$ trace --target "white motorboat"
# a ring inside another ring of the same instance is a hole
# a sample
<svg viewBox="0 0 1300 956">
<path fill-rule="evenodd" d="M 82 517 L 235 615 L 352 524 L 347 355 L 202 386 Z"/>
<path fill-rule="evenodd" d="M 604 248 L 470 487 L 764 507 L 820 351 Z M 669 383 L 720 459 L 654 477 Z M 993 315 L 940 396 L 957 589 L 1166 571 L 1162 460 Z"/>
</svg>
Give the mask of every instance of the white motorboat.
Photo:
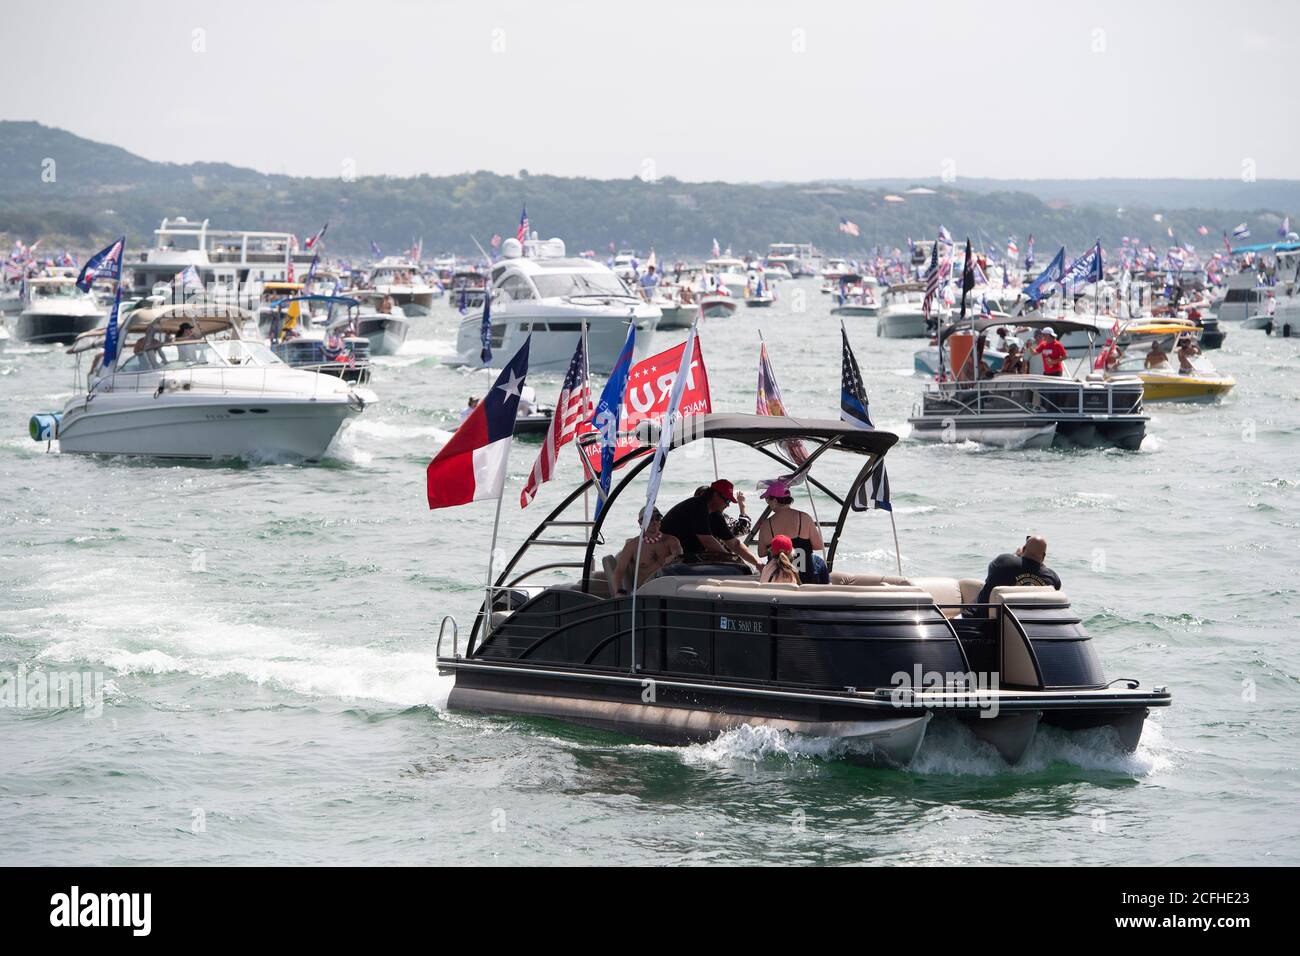
<svg viewBox="0 0 1300 956">
<path fill-rule="evenodd" d="M 94 355 L 85 387 L 69 400 L 61 414 L 34 415 L 31 435 L 39 440 L 56 439 L 62 452 L 186 459 L 320 459 L 343 425 L 375 400 L 374 394 L 335 377 L 289 368 L 261 343 L 240 338 L 240 330 L 252 317 L 247 311 L 223 304 L 194 303 L 136 310 L 119 323 L 122 347 L 109 368 L 103 362 L 104 331 L 82 334 L 69 351 L 78 356 L 77 384 L 81 385 L 80 358 Z"/>
<path fill-rule="evenodd" d="M 370 271 L 368 287 L 392 297 L 396 305 L 401 306 L 407 318 L 428 315 L 434 299 L 441 292 L 425 280 L 417 264 L 410 260 L 397 257 L 386 257 Z"/>
<path fill-rule="evenodd" d="M 23 310 L 15 321 L 15 336 L 18 340 L 34 344 L 69 344 L 81 333 L 94 329 L 105 321 L 106 314 L 91 292 L 83 292 L 76 287 L 76 280 L 68 276 L 44 276 L 27 279 Z"/>
<path fill-rule="evenodd" d="M 749 282 L 749 270 L 743 260 L 730 256 L 722 256 L 708 259 L 705 264 L 707 273 L 716 277 L 717 282 L 725 286 L 733 296 L 742 297 Z"/>
<path fill-rule="evenodd" d="M 916 282 L 889 287 L 884 293 L 883 306 L 878 315 L 877 324 L 877 337 L 898 339 L 903 338 L 927 338 L 930 334 L 929 323 L 922 309 L 925 288 Z"/>
<path fill-rule="evenodd" d="M 342 325 L 350 326 L 354 334 L 369 340 L 371 355 L 393 355 L 398 353 L 408 337 L 411 324 L 403 309 L 382 294 L 372 290 L 353 290 L 339 303 L 342 307 L 328 311 L 324 319 L 326 329 L 336 329 Z"/>
<path fill-rule="evenodd" d="M 518 241 L 511 237 L 502 243 L 502 258 L 493 267 L 491 278 L 490 340 L 494 367 L 509 360 L 531 333 L 529 370 L 564 373 L 568 366 L 585 324 L 590 371 L 602 375 L 610 373 L 625 341 L 630 323 L 637 328 L 635 349 L 638 359 L 649 355 L 651 341 L 662 313 L 658 307 L 644 301 L 604 264 L 591 259 L 567 257 L 562 239 Z M 459 325 L 454 365 L 482 367 L 482 310 L 466 317 Z"/>
<path fill-rule="evenodd" d="M 831 310 L 832 315 L 851 317 L 873 317 L 878 315 L 883 307 L 877 280 L 873 277 L 853 274 L 845 277 L 836 294 L 836 303 Z"/>
<path fill-rule="evenodd" d="M 793 277 L 816 275 L 818 254 L 811 243 L 771 243 L 765 263 L 768 269 L 783 268 Z"/>
<path fill-rule="evenodd" d="M 731 316 L 736 312 L 738 307 L 736 299 L 722 289 L 721 289 L 699 295 L 700 313 L 704 318 L 723 318 Z"/>
<path fill-rule="evenodd" d="M 657 325 L 657 330 L 666 330 L 687 329 L 700 314 L 700 304 L 697 297 L 690 291 L 688 286 L 663 285 L 658 288 L 659 295 L 651 302 L 661 310 L 661 316 Z"/>
</svg>

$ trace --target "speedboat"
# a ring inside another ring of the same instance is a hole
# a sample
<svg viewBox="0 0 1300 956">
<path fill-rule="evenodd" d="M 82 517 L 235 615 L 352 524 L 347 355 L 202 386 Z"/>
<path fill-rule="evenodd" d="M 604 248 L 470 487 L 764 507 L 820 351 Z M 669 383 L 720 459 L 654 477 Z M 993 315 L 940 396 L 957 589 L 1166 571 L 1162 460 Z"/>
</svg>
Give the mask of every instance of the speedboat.
<svg viewBox="0 0 1300 956">
<path fill-rule="evenodd" d="M 353 290 L 340 299 L 334 296 L 338 306 L 331 308 L 323 323 L 326 329 L 338 329 L 344 325 L 350 330 L 350 334 L 364 338 L 369 342 L 369 355 L 393 355 L 398 353 L 408 337 L 411 324 L 403 309 L 386 296 L 374 290 Z"/>
<path fill-rule="evenodd" d="M 1136 377 L 1143 383 L 1146 402 L 1211 403 L 1223 397 L 1236 385 L 1234 377 L 1218 372 L 1203 354 L 1190 359 L 1191 368 L 1186 371 L 1180 370 L 1176 350 L 1178 339 L 1185 337 L 1197 341 L 1200 330 L 1191 322 L 1165 319 L 1131 323 L 1120 336 L 1121 351 L 1118 363 L 1108 374 L 1108 378 L 1117 376 Z"/>
<path fill-rule="evenodd" d="M 744 300 L 747 307 L 752 308 L 763 308 L 770 307 L 776 300 L 776 296 L 766 276 L 761 270 L 756 276 L 753 282 L 747 283 Z"/>
<path fill-rule="evenodd" d="M 61 452 L 207 460 L 265 458 L 319 460 L 342 427 L 375 400 L 374 394 L 327 375 L 289 368 L 262 343 L 241 338 L 240 332 L 252 314 L 225 304 L 191 303 L 136 310 L 119 322 L 120 351 L 110 368 L 103 364 L 104 331 L 83 333 L 68 351 L 77 356 L 78 391 L 59 414 L 37 414 L 31 424 L 33 438 L 58 440 Z M 84 355 L 94 355 L 82 391 L 80 365 Z M 193 330 L 183 339 L 176 339 L 185 323 Z"/>
<path fill-rule="evenodd" d="M 1105 375 L 1089 372 L 1084 379 L 1036 374 L 999 374 L 991 378 L 977 364 L 977 335 L 1006 323 L 1000 318 L 985 318 L 947 326 L 942 330 L 940 379 L 927 385 L 920 404 L 909 419 L 912 437 L 920 441 L 950 443 L 967 441 L 1007 449 L 1038 449 L 1052 447 L 1115 447 L 1134 451 L 1142 445 L 1148 416 L 1143 414 L 1143 381 L 1132 375 Z M 1031 327 L 1051 325 L 1063 329 L 1071 328 L 1068 320 L 1020 320 Z"/>
<path fill-rule="evenodd" d="M 426 281 L 417 263 L 407 259 L 389 256 L 385 258 L 371 270 L 368 281 L 369 287 L 392 297 L 396 305 L 400 306 L 407 317 L 417 317 L 429 314 L 435 296 L 442 293 Z"/>
<path fill-rule="evenodd" d="M 927 338 L 930 334 L 928 319 L 922 309 L 924 294 L 924 286 L 918 283 L 907 283 L 888 287 L 884 293 L 883 307 L 879 313 L 877 321 L 877 336 L 885 338 Z"/>
<path fill-rule="evenodd" d="M 531 332 L 530 371 L 564 373 L 585 327 L 590 371 L 603 375 L 610 373 L 626 339 L 629 325 L 637 327 L 635 347 L 637 359 L 649 356 L 651 343 L 661 312 L 634 292 L 604 264 L 591 259 L 566 257 L 564 244 L 560 239 L 518 241 L 512 237 L 502 242 L 502 258 L 494 265 L 491 277 L 490 339 L 494 362 L 499 363 L 516 352 Z M 482 312 L 462 319 L 457 336 L 457 354 L 451 365 L 482 367 Z"/>
<path fill-rule="evenodd" d="M 766 584 L 741 565 L 708 556 L 700 563 L 671 564 L 627 595 L 611 585 L 614 556 L 596 553 L 615 525 L 625 491 L 654 461 L 638 447 L 622 458 L 627 464 L 594 521 L 585 517 L 582 503 L 595 478 L 585 480 L 552 509 L 493 578 L 464 643 L 453 618 L 444 618 L 435 653 L 438 670 L 455 678 L 447 704 L 451 710 L 553 719 L 671 745 L 705 741 L 737 728 L 765 728 L 826 741 L 828 753 L 865 763 L 904 766 L 914 760 L 932 720 L 958 722 L 1012 764 L 1021 759 L 1041 726 L 1088 733 L 1122 751 L 1137 748 L 1150 709 L 1172 704 L 1167 688 L 1105 677 L 1091 636 L 1065 593 L 1046 587 L 995 587 L 985 604 L 976 604 L 981 580 L 853 573 L 836 567 L 848 517 L 866 508 L 864 490 L 897 436 L 836 421 L 735 414 L 706 414 L 684 419 L 668 451 L 668 466 L 694 458 L 694 449 L 674 457 L 697 441 L 725 443 L 727 462 L 753 458 L 753 468 L 786 469 L 822 499 L 830 584 Z M 801 465 L 788 457 L 793 442 L 809 453 Z M 637 437 L 650 445 L 655 431 L 643 422 Z M 575 555 L 568 563 L 554 563 L 557 546 Z M 814 475 L 823 454 L 840 461 Z M 851 471 L 838 466 L 847 458 L 858 464 Z"/>
<path fill-rule="evenodd" d="M 34 344 L 69 344 L 82 333 L 96 328 L 105 322 L 106 314 L 92 293 L 79 291 L 74 278 L 67 276 L 41 276 L 27 279 L 23 310 L 15 321 L 15 337 L 21 341 Z"/>
<path fill-rule="evenodd" d="M 700 304 L 687 286 L 660 285 L 657 296 L 651 302 L 661 310 L 661 317 L 657 324 L 657 330 L 669 330 L 688 329 L 700 313 Z"/>
<path fill-rule="evenodd" d="M 869 317 L 878 315 L 882 307 L 881 299 L 877 297 L 877 282 L 873 279 L 854 274 L 844 277 L 840 288 L 837 293 L 837 303 L 831 310 L 832 315 L 851 317 Z"/>
<path fill-rule="evenodd" d="M 737 302 L 724 285 L 698 295 L 700 314 L 706 318 L 723 318 L 732 316 L 737 310 Z"/>
<path fill-rule="evenodd" d="M 473 309 L 482 309 L 484 296 L 487 285 L 487 277 L 477 271 L 471 270 L 459 270 L 451 276 L 447 301 L 448 305 L 466 312 Z"/>
<path fill-rule="evenodd" d="M 706 273 L 712 276 L 734 296 L 738 298 L 743 296 L 749 281 L 749 270 L 744 260 L 730 256 L 725 255 L 708 259 L 705 264 Z"/>
<path fill-rule="evenodd" d="M 848 277 L 857 275 L 857 270 L 842 258 L 829 258 L 820 274 L 822 279 L 821 292 L 825 294 L 838 294 L 841 282 Z"/>
</svg>

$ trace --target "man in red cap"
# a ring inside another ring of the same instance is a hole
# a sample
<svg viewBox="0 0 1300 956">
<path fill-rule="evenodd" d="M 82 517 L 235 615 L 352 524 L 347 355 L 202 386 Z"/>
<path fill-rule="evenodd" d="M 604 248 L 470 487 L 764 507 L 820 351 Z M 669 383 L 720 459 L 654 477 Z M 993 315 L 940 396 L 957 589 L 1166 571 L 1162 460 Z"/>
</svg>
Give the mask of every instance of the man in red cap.
<svg viewBox="0 0 1300 956">
<path fill-rule="evenodd" d="M 760 561 L 732 531 L 723 514 L 727 506 L 737 501 L 733 484 L 726 479 L 719 479 L 696 494 L 671 508 L 661 522 L 661 533 L 677 538 L 682 547 L 684 558 L 689 561 L 699 561 L 705 553 L 732 554 L 758 569 Z"/>
</svg>

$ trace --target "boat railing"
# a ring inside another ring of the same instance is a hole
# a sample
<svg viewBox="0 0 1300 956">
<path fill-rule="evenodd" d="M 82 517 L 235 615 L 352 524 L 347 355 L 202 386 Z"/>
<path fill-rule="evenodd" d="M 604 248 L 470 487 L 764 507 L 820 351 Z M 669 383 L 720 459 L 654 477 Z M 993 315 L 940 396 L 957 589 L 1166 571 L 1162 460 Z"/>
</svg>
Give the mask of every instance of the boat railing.
<svg viewBox="0 0 1300 956">
<path fill-rule="evenodd" d="M 445 615 L 441 621 L 435 650 L 435 656 L 441 659 L 444 638 L 448 623 L 451 625 L 452 655 L 455 659 L 460 659 L 458 625 L 454 615 Z"/>
</svg>

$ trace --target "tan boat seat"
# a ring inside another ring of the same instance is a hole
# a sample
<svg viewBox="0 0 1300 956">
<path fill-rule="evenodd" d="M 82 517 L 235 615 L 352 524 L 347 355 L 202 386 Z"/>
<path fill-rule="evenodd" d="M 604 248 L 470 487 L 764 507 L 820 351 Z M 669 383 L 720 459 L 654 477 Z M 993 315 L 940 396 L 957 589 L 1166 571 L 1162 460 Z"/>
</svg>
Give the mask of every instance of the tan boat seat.
<svg viewBox="0 0 1300 956">
<path fill-rule="evenodd" d="M 933 598 L 928 592 L 916 587 L 889 585 L 806 585 L 762 583 L 755 578 L 706 578 L 686 576 L 656 578 L 639 589 L 637 594 L 645 596 L 690 597 L 715 600 L 796 602 L 803 604 L 850 606 L 866 603 L 899 605 L 911 607 L 933 604 Z"/>
<path fill-rule="evenodd" d="M 908 579 L 910 584 L 928 592 L 932 595 L 936 604 L 944 606 L 942 611 L 946 617 L 952 618 L 958 615 L 961 609 L 962 597 L 959 581 L 955 578 L 939 577 L 915 577 Z"/>
<path fill-rule="evenodd" d="M 978 579 L 968 579 L 959 580 L 959 586 L 962 604 L 973 604 L 978 596 L 983 587 L 983 581 Z"/>
<path fill-rule="evenodd" d="M 831 572 L 830 579 L 832 585 L 862 585 L 875 586 L 888 584 L 893 585 L 909 585 L 909 581 L 906 577 L 882 575 L 863 572 L 847 572 L 838 570 Z"/>
<path fill-rule="evenodd" d="M 1066 594 L 1049 586 L 1001 586 L 993 589 L 990 596 L 990 604 L 1004 603 L 1013 606 L 1022 606 L 1069 607 L 1070 601 Z"/>
</svg>

